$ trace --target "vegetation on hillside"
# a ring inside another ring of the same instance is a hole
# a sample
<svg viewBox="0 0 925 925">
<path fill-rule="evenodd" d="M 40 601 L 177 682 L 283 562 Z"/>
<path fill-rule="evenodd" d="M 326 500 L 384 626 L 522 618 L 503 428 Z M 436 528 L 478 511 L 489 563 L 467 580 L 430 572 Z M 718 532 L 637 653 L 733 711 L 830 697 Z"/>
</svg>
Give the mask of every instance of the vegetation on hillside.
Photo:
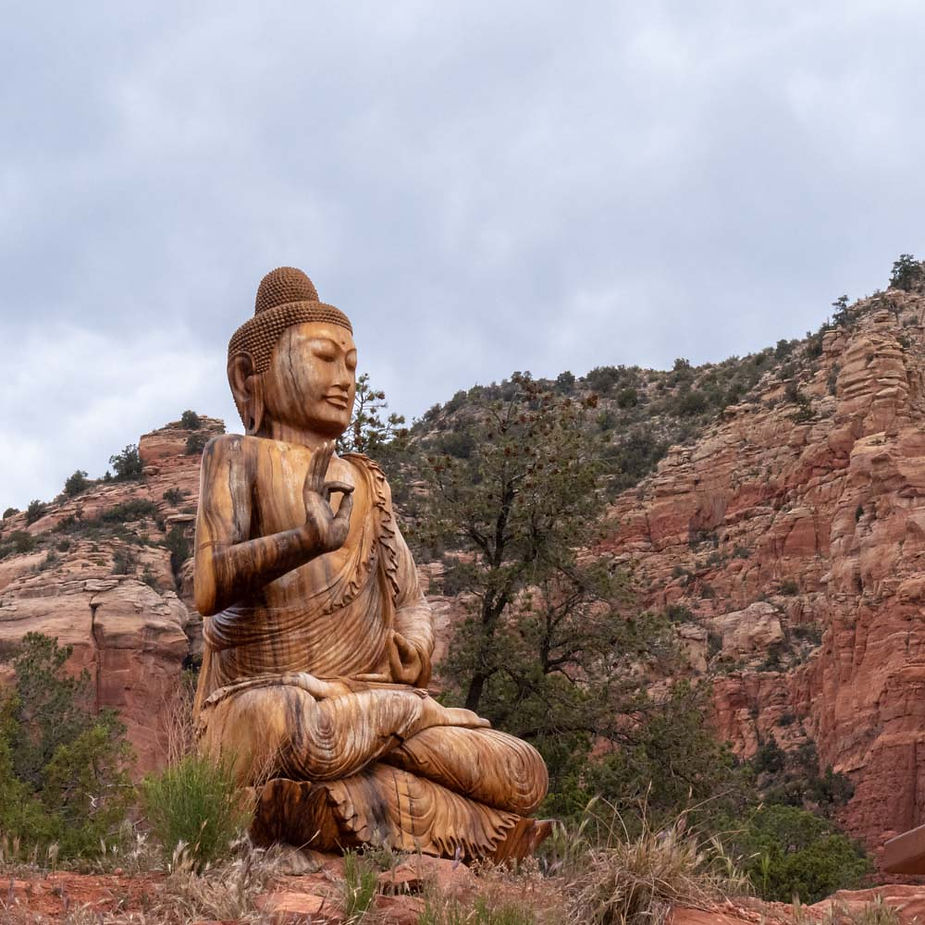
<svg viewBox="0 0 925 925">
<path fill-rule="evenodd" d="M 753 402 L 770 382 L 797 424 L 815 419 L 819 403 L 804 392 L 803 379 L 819 366 L 825 333 L 856 323 L 862 312 L 892 305 L 889 292 L 860 307 L 836 299 L 831 319 L 801 342 L 784 340 L 760 353 L 697 367 L 680 357 L 665 373 L 624 366 L 599 367 L 580 378 L 567 371 L 545 382 L 519 372 L 499 384 L 474 387 L 431 409 L 407 431 L 366 376 L 360 376 L 356 416 L 340 448 L 385 458 L 419 561 L 440 560 L 442 591 L 457 596 L 466 611 L 441 670 L 447 699 L 467 706 L 538 747 L 549 765 L 551 789 L 544 811 L 566 820 L 574 837 L 586 838 L 586 873 L 599 877 L 580 893 L 599 910 L 607 906 L 594 890 L 623 890 L 631 853 L 677 848 L 694 858 L 717 857 L 745 872 L 753 889 L 766 898 L 814 900 L 838 887 L 855 885 L 870 871 L 870 860 L 832 821 L 852 792 L 847 779 L 821 767 L 811 740 L 790 753 L 768 738 L 750 763 L 738 761 L 713 736 L 707 722 L 709 686 L 690 684 L 674 626 L 692 615 L 685 602 L 654 615 L 637 607 L 628 570 L 597 553 L 601 511 L 613 494 L 633 487 L 656 466 L 670 445 L 692 440 L 734 404 Z M 0 704 L 0 830 L 42 850 L 55 843 L 64 855 L 89 856 L 111 842 L 129 803 L 120 726 L 110 714 L 92 709 L 88 677 L 67 680 L 62 667 L 69 651 L 39 637 L 27 637 L 16 660 L 17 686 Z M 183 758 L 145 785 L 147 813 L 171 856 L 180 840 L 187 842 L 194 869 L 223 852 L 243 822 L 227 776 Z M 86 519 L 74 514 L 37 538 L 25 530 L 49 511 L 36 499 L 22 516 L 9 508 L 17 529 L 0 532 L 0 558 L 48 546 L 48 557 L 68 550 L 64 543 L 114 537 L 122 544 L 113 559 L 113 573 L 134 574 L 133 547 L 155 544 L 168 549 L 176 582 L 191 548 L 182 526 L 167 531 L 160 501 L 137 497 Z M 891 290 L 925 291 L 925 265 L 903 254 L 893 267 Z M 588 825 L 588 805 L 609 805 L 621 821 L 617 852 L 612 829 L 605 837 Z M 136 445 L 111 458 L 116 482 L 142 478 Z M 199 453 L 208 436 L 199 415 L 186 410 L 178 425 L 188 432 L 186 452 Z M 79 469 L 65 483 L 64 496 L 75 499 L 96 485 Z M 800 594 L 798 583 L 784 578 L 776 592 L 789 597 Z M 213 840 L 211 824 L 221 815 L 229 825 Z M 184 497 L 164 492 L 163 503 L 178 506 Z M 711 545 L 710 536 L 691 536 L 692 545 Z"/>
<path fill-rule="evenodd" d="M 119 828 L 134 795 L 125 769 L 130 755 L 124 739 L 124 728 L 112 710 L 94 710 L 90 677 L 85 671 L 75 678 L 67 675 L 64 666 L 71 653 L 70 647 L 59 647 L 56 641 L 34 633 L 26 634 L 12 663 L 17 674 L 14 688 L 4 691 L 0 700 L 0 833 L 36 853 L 44 855 L 53 846 L 59 858 L 92 856 L 104 851 L 119 838 Z"/>
</svg>

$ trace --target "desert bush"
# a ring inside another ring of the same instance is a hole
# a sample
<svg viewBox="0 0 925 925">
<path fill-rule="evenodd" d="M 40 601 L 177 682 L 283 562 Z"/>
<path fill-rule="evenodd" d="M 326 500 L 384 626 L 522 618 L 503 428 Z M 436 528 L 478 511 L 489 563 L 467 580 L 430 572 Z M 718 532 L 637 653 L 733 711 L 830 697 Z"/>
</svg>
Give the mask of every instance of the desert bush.
<svg viewBox="0 0 925 925">
<path fill-rule="evenodd" d="M 125 769 L 129 754 L 123 727 L 112 711 L 93 712 L 89 676 L 85 671 L 77 678 L 69 677 L 63 668 L 71 652 L 70 647 L 59 648 L 55 640 L 32 632 L 24 637 L 13 664 L 17 675 L 14 688 L 0 701 L 0 828 L 6 836 L 44 852 L 55 843 L 60 858 L 93 856 L 107 850 L 120 836 L 119 828 L 132 799 L 132 790 Z"/>
<path fill-rule="evenodd" d="M 38 499 L 34 499 L 29 504 L 26 511 L 26 524 L 30 525 L 40 519 L 44 514 L 46 509 L 46 505 Z"/>
<path fill-rule="evenodd" d="M 622 369 L 611 366 L 595 367 L 586 375 L 585 380 L 588 387 L 593 391 L 601 395 L 607 396 L 611 391 L 620 381 L 622 377 Z"/>
<path fill-rule="evenodd" d="M 165 862 L 169 865 L 180 849 L 186 851 L 198 871 L 210 863 L 229 857 L 232 843 L 250 822 L 251 808 L 236 785 L 231 762 L 224 760 L 216 761 L 197 754 L 189 754 L 157 774 L 147 775 L 142 784 L 142 800 L 145 814 L 155 836 L 161 845 Z"/>
<path fill-rule="evenodd" d="M 141 479 L 143 467 L 137 445 L 130 444 L 125 446 L 121 452 L 110 457 L 109 461 L 115 472 L 115 480 L 121 481 Z"/>
<path fill-rule="evenodd" d="M 672 410 L 677 414 L 681 416 L 693 416 L 704 412 L 707 408 L 709 403 L 708 398 L 702 391 L 695 389 L 683 390 L 676 401 Z"/>
<path fill-rule="evenodd" d="M 200 428 L 202 424 L 200 416 L 195 412 L 191 410 L 185 410 L 182 414 L 180 420 L 180 426 L 185 429 L 192 430 L 196 430 Z"/>
<path fill-rule="evenodd" d="M 821 925 L 903 925 L 903 919 L 897 909 L 886 904 L 882 896 L 877 896 L 874 900 L 859 907 L 850 907 L 839 901 L 834 901 L 822 920 Z"/>
<path fill-rule="evenodd" d="M 26 531 L 22 530 L 15 530 L 10 533 L 9 537 L 0 543 L 0 559 L 12 554 L 24 554 L 32 551 L 36 545 L 36 541 L 34 537 Z"/>
<path fill-rule="evenodd" d="M 616 401 L 619 408 L 623 410 L 634 407 L 638 404 L 638 393 L 635 388 L 629 387 L 620 390 L 617 395 Z"/>
<path fill-rule="evenodd" d="M 170 488 L 163 493 L 163 500 L 174 506 L 179 505 L 185 496 L 185 492 L 176 488 Z"/>
<path fill-rule="evenodd" d="M 912 254 L 902 254 L 893 264 L 889 284 L 890 288 L 906 290 L 914 290 L 925 281 L 925 262 L 916 261 Z"/>
<path fill-rule="evenodd" d="M 209 434 L 204 432 L 195 432 L 190 434 L 187 438 L 185 446 L 185 455 L 194 455 L 202 453 L 210 438 Z"/>
<path fill-rule="evenodd" d="M 149 900 L 151 917 L 143 920 L 160 923 L 183 923 L 203 921 L 263 922 L 267 918 L 256 909 L 256 900 L 280 871 L 281 852 L 275 848 L 265 850 L 252 848 L 248 846 L 230 861 L 202 870 L 182 847 L 170 860 L 170 871 L 162 885 Z"/>
<path fill-rule="evenodd" d="M 137 557 L 133 551 L 125 547 L 121 547 L 114 550 L 113 557 L 112 573 L 115 575 L 130 575 L 135 573 L 138 562 Z"/>
<path fill-rule="evenodd" d="M 65 480 L 64 493 L 67 497 L 73 497 L 81 493 L 91 484 L 87 476 L 87 472 L 82 470 L 77 470 Z"/>
<path fill-rule="evenodd" d="M 693 614 L 689 607 L 679 604 L 671 604 L 666 608 L 665 615 L 666 619 L 672 623 L 679 623 L 688 622 L 693 619 Z"/>
<path fill-rule="evenodd" d="M 184 562 L 188 559 L 192 551 L 192 545 L 182 525 L 174 525 L 167 535 L 165 544 L 170 554 L 171 567 L 175 577 L 179 579 L 180 571 Z"/>
<path fill-rule="evenodd" d="M 736 859 L 760 896 L 765 899 L 788 902 L 797 894 L 803 902 L 814 903 L 839 889 L 857 887 L 873 869 L 872 863 L 860 845 L 838 830 L 834 823 L 797 807 L 780 805 L 761 806 L 748 820 L 743 828 L 727 837 L 727 847 L 731 855 Z"/>
<path fill-rule="evenodd" d="M 115 505 L 99 514 L 98 520 L 103 523 L 124 523 L 152 517 L 157 513 L 157 507 L 155 503 L 147 499 L 135 498 Z"/>
<path fill-rule="evenodd" d="M 562 394 L 570 394 L 574 391 L 576 380 L 574 374 L 567 370 L 562 372 L 557 376 L 555 385 L 556 391 Z"/>
<path fill-rule="evenodd" d="M 4 520 L 20 512 L 18 508 L 13 507 L 9 507 L 4 510 L 2 517 Z"/>
</svg>

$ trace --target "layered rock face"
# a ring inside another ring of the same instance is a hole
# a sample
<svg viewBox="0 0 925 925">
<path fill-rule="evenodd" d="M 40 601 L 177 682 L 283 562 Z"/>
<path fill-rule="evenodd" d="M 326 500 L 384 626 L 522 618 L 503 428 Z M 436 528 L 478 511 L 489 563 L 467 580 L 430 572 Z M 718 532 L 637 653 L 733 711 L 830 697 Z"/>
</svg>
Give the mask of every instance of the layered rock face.
<svg viewBox="0 0 925 925">
<path fill-rule="evenodd" d="M 680 629 L 694 669 L 713 676 L 717 730 L 745 757 L 773 736 L 783 748 L 814 739 L 822 764 L 850 776 L 856 790 L 841 821 L 874 850 L 893 834 L 925 822 L 925 471 L 925 298 L 893 290 L 858 304 L 849 323 L 824 332 L 814 352 L 811 340 L 795 350 L 789 384 L 775 370 L 761 381 L 752 402 L 731 407 L 693 446 L 674 447 L 651 477 L 619 498 L 611 513 L 613 532 L 606 551 L 634 562 L 644 603 L 687 621 Z"/>
<path fill-rule="evenodd" d="M 174 424 L 141 438 L 139 451 L 145 474 L 139 481 L 99 482 L 77 496 L 49 506 L 49 513 L 29 526 L 21 513 L 3 520 L 1 538 L 28 532 L 33 550 L 0 560 L 0 661 L 9 656 L 26 633 L 34 632 L 57 638 L 60 645 L 74 647 L 69 666 L 76 672 L 88 670 L 98 706 L 116 708 L 127 727 L 127 736 L 136 754 L 138 774 L 164 764 L 171 703 L 179 688 L 184 664 L 201 650 L 201 622 L 192 608 L 189 583 L 182 561 L 187 544 L 191 544 L 201 453 L 188 451 L 189 431 Z M 203 418 L 198 433 L 204 437 L 222 430 L 221 422 Z"/>
</svg>

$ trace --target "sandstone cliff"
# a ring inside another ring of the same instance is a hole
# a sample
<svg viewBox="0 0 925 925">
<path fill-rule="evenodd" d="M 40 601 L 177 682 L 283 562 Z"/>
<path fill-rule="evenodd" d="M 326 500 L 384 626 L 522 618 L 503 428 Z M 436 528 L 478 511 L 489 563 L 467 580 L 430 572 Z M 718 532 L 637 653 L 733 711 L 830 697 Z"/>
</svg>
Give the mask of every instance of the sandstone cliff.
<svg viewBox="0 0 925 925">
<path fill-rule="evenodd" d="M 618 496 L 610 512 L 611 533 L 602 550 L 633 563 L 644 606 L 671 610 L 695 675 L 713 680 L 716 729 L 744 757 L 772 738 L 788 749 L 814 741 L 821 765 L 849 775 L 856 789 L 841 821 L 875 850 L 890 835 L 925 822 L 925 626 L 922 619 L 925 574 L 925 297 L 893 290 L 857 304 L 839 324 L 784 350 L 756 355 L 754 366 L 719 364 L 711 370 L 732 370 L 741 399 L 704 427 L 655 418 L 647 435 L 647 409 L 664 400 L 666 375 L 626 369 L 632 380 L 615 399 L 629 416 L 637 445 L 687 437 L 668 451 L 655 472 Z M 198 487 L 199 453 L 186 451 L 190 431 L 175 423 L 141 438 L 139 449 L 145 472 L 138 482 L 98 482 L 74 499 L 61 499 L 30 526 L 21 513 L 1 522 L 0 546 L 25 530 L 36 545 L 0 558 L 0 663 L 10 644 L 30 630 L 54 635 L 75 647 L 73 664 L 91 671 L 100 705 L 120 709 L 143 771 L 162 762 L 165 713 L 184 666 L 199 653 L 201 623 L 192 608 L 189 551 Z M 457 609 L 452 598 L 433 598 L 440 629 L 438 661 Z M 708 388 L 711 369 L 690 370 L 676 367 L 676 375 L 696 375 L 692 395 Z M 220 422 L 203 419 L 202 435 L 219 432 Z M 421 568 L 427 581 L 441 571 L 434 562 Z"/>
<path fill-rule="evenodd" d="M 841 821 L 874 850 L 888 837 L 925 821 L 925 517 L 925 297 L 892 290 L 856 305 L 847 321 L 798 346 L 791 363 L 792 380 L 769 371 L 748 402 L 732 406 L 692 445 L 674 447 L 653 474 L 613 504 L 608 551 L 633 562 L 645 604 L 678 617 L 694 670 L 713 676 L 717 728 L 741 756 L 750 756 L 772 736 L 785 747 L 814 739 L 821 763 L 848 775 L 856 788 Z"/>
<path fill-rule="evenodd" d="M 167 717 L 185 665 L 201 650 L 201 622 L 191 607 L 188 564 L 184 570 L 183 557 L 189 552 L 198 490 L 200 453 L 186 451 L 191 431 L 174 424 L 141 438 L 139 452 L 145 470 L 141 480 L 97 482 L 73 498 L 59 498 L 41 518 L 28 525 L 24 513 L 4 518 L 0 539 L 14 539 L 14 552 L 0 561 L 0 658 L 8 657 L 21 637 L 31 631 L 58 638 L 59 644 L 73 646 L 71 668 L 90 672 L 98 706 L 118 709 L 137 757 L 138 773 L 163 764 Z M 197 431 L 203 437 L 221 431 L 221 422 L 203 418 Z"/>
</svg>

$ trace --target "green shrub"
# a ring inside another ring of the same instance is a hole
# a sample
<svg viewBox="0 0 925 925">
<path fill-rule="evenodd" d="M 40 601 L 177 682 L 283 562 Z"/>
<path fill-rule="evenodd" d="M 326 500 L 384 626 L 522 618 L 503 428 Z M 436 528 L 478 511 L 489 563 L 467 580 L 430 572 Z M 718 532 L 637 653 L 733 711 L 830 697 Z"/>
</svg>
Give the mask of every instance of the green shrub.
<svg viewBox="0 0 925 925">
<path fill-rule="evenodd" d="M 127 548 L 124 547 L 115 549 L 113 556 L 112 574 L 117 575 L 129 575 L 134 574 L 137 566 L 137 558 L 133 551 Z"/>
<path fill-rule="evenodd" d="M 693 614 L 689 607 L 679 604 L 671 604 L 666 608 L 665 615 L 666 619 L 672 623 L 679 623 L 688 622 L 693 619 Z"/>
<path fill-rule="evenodd" d="M 46 505 L 38 499 L 34 499 L 29 504 L 26 511 L 26 524 L 30 525 L 40 519 L 44 514 L 46 509 Z"/>
<path fill-rule="evenodd" d="M 605 396 L 609 394 L 616 384 L 620 382 L 622 375 L 621 369 L 611 366 L 593 368 L 585 378 L 586 385 L 593 391 L 601 395 Z"/>
<path fill-rule="evenodd" d="M 736 857 L 758 893 L 763 899 L 790 902 L 795 894 L 805 903 L 814 903 L 840 889 L 857 887 L 873 867 L 870 859 L 859 845 L 838 830 L 834 823 L 799 808 L 779 805 L 768 805 L 758 809 L 748 821 L 745 829 L 729 837 L 732 853 Z"/>
<path fill-rule="evenodd" d="M 73 497 L 84 491 L 91 484 L 87 476 L 87 472 L 82 470 L 77 470 L 65 480 L 64 493 L 67 497 Z"/>
<path fill-rule="evenodd" d="M 916 261 L 912 254 L 902 254 L 893 264 L 889 285 L 892 288 L 912 291 L 925 281 L 925 262 Z"/>
<path fill-rule="evenodd" d="M 237 790 L 231 763 L 227 761 L 216 762 L 204 756 L 189 754 L 158 774 L 148 775 L 142 783 L 142 800 L 146 816 L 154 834 L 161 845 L 165 862 L 170 863 L 181 842 L 197 868 L 229 856 L 231 845 L 249 823 L 251 814 L 241 791 Z"/>
<path fill-rule="evenodd" d="M 179 578 L 181 568 L 184 562 L 191 556 L 192 546 L 182 525 L 174 525 L 167 535 L 165 544 L 170 554 L 171 567 L 175 577 Z"/>
<path fill-rule="evenodd" d="M 169 504 L 175 506 L 179 505 L 185 496 L 185 492 L 179 489 L 171 488 L 163 493 L 163 499 Z"/>
<path fill-rule="evenodd" d="M 59 647 L 54 639 L 30 632 L 23 638 L 20 651 L 13 663 L 16 673 L 15 687 L 0 703 L 0 828 L 5 836 L 39 851 L 57 843 L 59 858 L 95 855 L 108 850 L 119 838 L 118 832 L 132 798 L 132 789 L 124 768 L 129 756 L 123 727 L 112 711 L 93 712 L 90 679 L 86 671 L 76 678 L 67 676 L 64 667 L 72 649 Z"/>
<path fill-rule="evenodd" d="M 182 428 L 190 430 L 196 430 L 200 428 L 202 424 L 200 416 L 195 412 L 191 410 L 187 410 L 182 413 L 180 420 L 180 424 Z"/>
<path fill-rule="evenodd" d="M 12 507 L 8 507 L 3 513 L 2 518 L 4 520 L 20 512 L 18 508 Z"/>
<path fill-rule="evenodd" d="M 189 435 L 186 441 L 185 450 L 185 455 L 195 455 L 201 453 L 204 449 L 210 438 L 209 434 L 204 432 L 194 432 Z"/>
<path fill-rule="evenodd" d="M 638 393 L 635 388 L 630 387 L 619 390 L 616 400 L 619 408 L 623 410 L 634 407 L 638 404 Z"/>
<path fill-rule="evenodd" d="M 4 542 L 0 543 L 0 560 L 11 554 L 24 554 L 32 551 L 36 545 L 36 541 L 34 537 L 26 531 L 22 530 L 14 530 Z"/>
<path fill-rule="evenodd" d="M 571 394 L 574 390 L 576 379 L 573 373 L 567 370 L 559 374 L 556 379 L 556 391 L 562 394 Z"/>
<path fill-rule="evenodd" d="M 115 479 L 120 481 L 136 480 L 142 478 L 143 468 L 137 445 L 129 444 L 118 454 L 111 456 L 109 460 L 115 472 Z"/>
<path fill-rule="evenodd" d="M 122 523 L 139 520 L 154 516 L 157 512 L 157 507 L 155 503 L 146 499 L 131 499 L 125 502 L 115 505 L 99 514 L 98 520 L 103 523 Z"/>
<path fill-rule="evenodd" d="M 697 415 L 702 413 L 708 408 L 708 401 L 707 397 L 703 392 L 696 389 L 692 389 L 683 391 L 678 399 L 674 410 L 676 414 L 684 417 Z"/>
</svg>

